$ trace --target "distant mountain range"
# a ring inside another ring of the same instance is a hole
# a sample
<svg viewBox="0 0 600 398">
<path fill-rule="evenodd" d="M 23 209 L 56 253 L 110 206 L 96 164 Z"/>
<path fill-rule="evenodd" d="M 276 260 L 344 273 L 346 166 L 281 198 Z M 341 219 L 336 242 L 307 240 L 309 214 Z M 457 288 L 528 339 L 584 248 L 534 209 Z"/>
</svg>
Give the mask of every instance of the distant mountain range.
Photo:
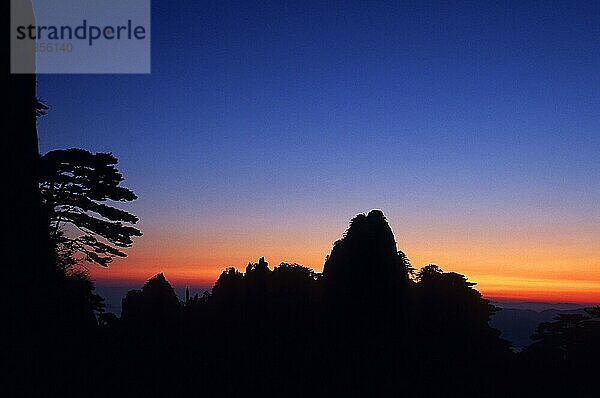
<svg viewBox="0 0 600 398">
<path fill-rule="evenodd" d="M 519 301 L 492 301 L 492 304 L 502 308 L 491 320 L 490 325 L 502 332 L 501 337 L 512 342 L 514 350 L 519 351 L 534 342 L 531 337 L 539 323 L 550 321 L 559 314 L 564 314 L 583 313 L 586 306 L 582 304 L 529 302 Z"/>
</svg>

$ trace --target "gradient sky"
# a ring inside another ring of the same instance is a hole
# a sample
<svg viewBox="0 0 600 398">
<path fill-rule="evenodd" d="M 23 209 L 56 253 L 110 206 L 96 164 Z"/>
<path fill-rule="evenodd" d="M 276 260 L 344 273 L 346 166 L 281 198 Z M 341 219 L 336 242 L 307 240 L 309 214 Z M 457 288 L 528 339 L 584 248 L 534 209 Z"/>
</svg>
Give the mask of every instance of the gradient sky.
<svg viewBox="0 0 600 398">
<path fill-rule="evenodd" d="M 138 194 L 139 200 L 125 207 L 140 217 L 144 236 L 137 240 L 127 259 L 114 261 L 108 269 L 90 268 L 98 281 L 144 280 L 160 271 L 177 283 L 211 283 L 225 266 L 241 267 L 263 255 L 273 265 L 283 261 L 302 263 L 320 271 L 333 242 L 341 236 L 353 215 L 378 207 L 386 213 L 400 247 L 418 267 L 430 262 L 467 275 L 489 297 L 591 302 L 600 300 L 600 1 L 341 2 L 241 1 L 237 2 L 153 1 L 151 75 L 39 75 L 38 94 L 51 108 L 39 124 L 40 150 L 74 147 L 115 153 L 126 184 Z"/>
</svg>

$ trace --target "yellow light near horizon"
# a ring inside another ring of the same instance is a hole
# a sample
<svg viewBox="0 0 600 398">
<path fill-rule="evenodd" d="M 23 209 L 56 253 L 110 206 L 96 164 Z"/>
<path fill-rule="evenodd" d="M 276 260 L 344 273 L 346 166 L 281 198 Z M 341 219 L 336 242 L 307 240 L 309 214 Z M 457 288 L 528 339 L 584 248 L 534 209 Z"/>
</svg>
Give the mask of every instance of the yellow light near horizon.
<svg viewBox="0 0 600 398">
<path fill-rule="evenodd" d="M 401 229 L 392 225 L 400 248 L 407 254 L 416 268 L 431 263 L 438 264 L 443 270 L 461 273 L 477 284 L 476 288 L 487 297 L 596 303 L 600 303 L 600 242 L 594 228 L 583 227 L 578 230 L 566 227 L 548 232 L 526 227 L 512 228 L 498 226 L 497 230 L 450 227 L 439 229 L 428 226 L 403 225 Z M 333 242 L 341 236 L 346 225 L 338 225 L 322 222 L 305 225 L 298 221 L 298 228 L 287 225 L 280 229 L 255 227 L 252 223 L 242 224 L 235 231 L 223 228 L 208 232 L 208 225 L 201 230 L 185 231 L 145 231 L 145 236 L 137 242 L 129 252 L 129 258 L 116 260 L 108 269 L 92 268 L 92 276 L 98 280 L 124 280 L 142 283 L 160 271 L 173 283 L 211 286 L 226 267 L 232 266 L 242 271 L 248 262 L 255 262 L 263 255 L 272 267 L 282 262 L 297 262 L 321 272 L 326 254 L 330 253 Z"/>
</svg>

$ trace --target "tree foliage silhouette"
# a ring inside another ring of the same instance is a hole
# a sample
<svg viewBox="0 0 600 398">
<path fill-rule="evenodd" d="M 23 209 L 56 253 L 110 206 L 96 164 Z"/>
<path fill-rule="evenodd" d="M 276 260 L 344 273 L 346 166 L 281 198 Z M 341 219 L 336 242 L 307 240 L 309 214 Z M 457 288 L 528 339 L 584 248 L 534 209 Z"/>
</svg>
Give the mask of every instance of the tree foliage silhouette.
<svg viewBox="0 0 600 398">
<path fill-rule="evenodd" d="M 531 338 L 536 342 L 525 350 L 531 352 L 536 351 L 548 360 L 572 362 L 574 359 L 580 361 L 584 357 L 600 355 L 600 306 L 586 308 L 584 313 L 566 314 L 559 314 L 550 322 L 544 322 L 539 325 Z"/>
<path fill-rule="evenodd" d="M 105 308 L 104 299 L 98 294 L 94 292 L 95 288 L 94 284 L 85 269 L 77 268 L 72 268 L 67 271 L 64 277 L 60 279 L 60 298 L 63 303 L 60 315 L 64 324 L 74 326 L 68 333 L 80 333 L 85 330 L 93 329 L 97 324 L 96 315 L 102 314 Z"/>
<path fill-rule="evenodd" d="M 420 269 L 417 274 L 416 294 L 421 324 L 421 333 L 428 335 L 436 335 L 435 340 L 449 346 L 453 345 L 462 350 L 461 346 L 469 346 L 480 352 L 483 348 L 501 350 L 508 348 L 508 342 L 499 339 L 499 332 L 488 325 L 489 320 L 500 308 L 493 305 L 480 294 L 474 287 L 477 283 L 469 282 L 465 276 L 454 272 L 445 272 L 435 264 L 429 264 Z"/>
<path fill-rule="evenodd" d="M 523 350 L 519 356 L 521 369 L 529 374 L 536 374 L 537 382 L 535 388 L 522 379 L 521 384 L 525 386 L 530 396 L 576 396 L 587 397 L 597 396 L 597 388 L 592 381 L 596 379 L 600 371 L 598 360 L 600 356 L 600 305 L 595 307 L 587 308 L 583 312 L 557 315 L 553 321 L 540 323 L 532 337 L 534 342 Z"/>
<path fill-rule="evenodd" d="M 398 248 L 392 231 L 380 210 L 354 217 L 344 236 L 334 244 L 322 275 L 299 264 L 282 263 L 271 269 L 264 257 L 248 264 L 243 272 L 231 267 L 224 270 L 215 283 L 211 293 L 195 294 L 186 288 L 185 301 L 180 302 L 173 288 L 162 273 L 153 276 L 139 289 L 129 291 L 123 300 L 121 317 L 105 313 L 99 314 L 97 325 L 89 308 L 99 309 L 85 277 L 65 289 L 65 299 L 80 302 L 67 316 L 92 321 L 85 327 L 79 327 L 68 336 L 83 345 L 80 331 L 97 347 L 92 352 L 79 351 L 71 346 L 68 352 L 88 374 L 103 373 L 104 382 L 96 385 L 98 395 L 107 395 L 115 390 L 134 396 L 187 395 L 201 387 L 206 394 L 218 396 L 404 396 L 413 397 L 458 396 L 462 397 L 551 396 L 573 392 L 572 396 L 593 396 L 585 383 L 571 385 L 570 380 L 591 380 L 595 373 L 594 361 L 599 355 L 600 306 L 589 308 L 582 314 L 563 316 L 538 328 L 535 343 L 521 354 L 512 353 L 499 331 L 489 326 L 490 317 L 499 310 L 481 295 L 464 275 L 444 271 L 433 263 L 413 272 L 407 255 Z M 547 378 L 542 386 L 527 374 L 533 368 Z M 556 385 L 561 378 L 568 380 L 559 389 Z M 85 383 L 76 381 L 83 392 Z"/>
<path fill-rule="evenodd" d="M 63 267 L 71 266 L 73 255 L 78 252 L 83 254 L 83 260 L 105 266 L 115 257 L 127 256 L 121 249 L 132 246 L 132 237 L 141 236 L 141 232 L 133 226 L 139 220 L 136 216 L 128 212 L 106 204 L 107 201 L 118 202 L 128 202 L 137 199 L 133 191 L 121 186 L 123 177 L 116 167 L 117 160 L 111 153 L 98 153 L 94 154 L 82 149 L 53 150 L 42 156 L 40 163 L 40 188 L 43 202 L 49 215 L 50 227 L 50 235 L 58 253 L 58 258 Z M 78 231 L 64 231 L 69 225 Z"/>
</svg>

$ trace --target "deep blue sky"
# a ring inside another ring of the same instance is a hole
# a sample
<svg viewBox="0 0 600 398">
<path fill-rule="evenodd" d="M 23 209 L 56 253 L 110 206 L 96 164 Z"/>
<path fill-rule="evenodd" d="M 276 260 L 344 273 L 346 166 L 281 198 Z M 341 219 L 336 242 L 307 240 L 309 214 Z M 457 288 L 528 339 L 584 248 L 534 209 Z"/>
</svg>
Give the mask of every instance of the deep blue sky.
<svg viewBox="0 0 600 398">
<path fill-rule="evenodd" d="M 39 76 L 39 96 L 50 105 L 50 113 L 40 124 L 41 151 L 72 146 L 116 153 L 128 182 L 141 197 L 134 207 L 149 232 L 171 222 L 178 233 L 202 236 L 212 229 L 263 228 L 260 219 L 277 235 L 275 225 L 295 224 L 301 233 L 322 223 L 340 233 L 351 215 L 376 207 L 383 208 L 392 222 L 421 222 L 433 230 L 436 223 L 463 225 L 485 222 L 494 225 L 563 217 L 576 225 L 599 222 L 600 160 L 600 1 L 340 2 L 243 1 L 237 2 L 153 1 L 151 75 Z"/>
</svg>

